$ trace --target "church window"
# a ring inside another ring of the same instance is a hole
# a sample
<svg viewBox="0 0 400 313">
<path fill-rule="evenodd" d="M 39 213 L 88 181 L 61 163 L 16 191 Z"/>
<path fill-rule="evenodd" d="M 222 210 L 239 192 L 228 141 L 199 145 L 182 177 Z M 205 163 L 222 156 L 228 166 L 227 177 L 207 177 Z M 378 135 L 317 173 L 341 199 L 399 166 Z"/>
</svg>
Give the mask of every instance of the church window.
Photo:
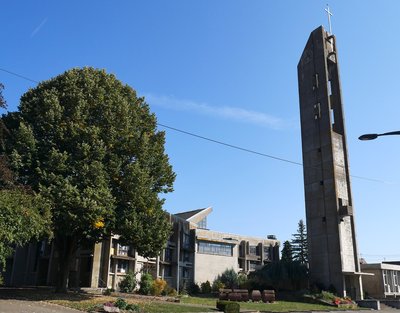
<svg viewBox="0 0 400 313">
<path fill-rule="evenodd" d="M 218 243 L 206 242 L 200 241 L 198 244 L 198 251 L 199 253 L 216 255 L 228 256 L 232 256 L 233 254 L 233 246 L 229 244 L 222 243 Z"/>
</svg>

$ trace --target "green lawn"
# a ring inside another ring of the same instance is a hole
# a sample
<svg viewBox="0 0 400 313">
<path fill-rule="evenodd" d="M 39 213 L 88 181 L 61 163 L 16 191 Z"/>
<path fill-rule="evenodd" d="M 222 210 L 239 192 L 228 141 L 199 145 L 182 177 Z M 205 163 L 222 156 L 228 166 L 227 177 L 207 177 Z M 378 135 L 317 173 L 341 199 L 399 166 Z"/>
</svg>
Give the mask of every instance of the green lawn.
<svg viewBox="0 0 400 313">
<path fill-rule="evenodd" d="M 171 303 L 163 301 L 144 301 L 127 298 L 127 303 L 137 303 L 144 313 L 174 313 L 215 312 L 217 298 L 193 297 L 181 297 L 181 303 Z M 241 302 L 240 305 L 241 310 L 251 310 L 277 312 L 302 311 L 322 311 L 337 310 L 338 308 L 326 305 L 287 301 L 277 301 L 273 303 L 251 302 Z M 99 308 L 104 302 L 111 301 L 115 301 L 116 297 L 101 297 L 97 298 L 83 299 L 77 301 L 77 299 L 49 300 L 50 302 L 77 309 L 88 312 L 92 309 Z"/>
<path fill-rule="evenodd" d="M 334 310 L 338 308 L 325 305 L 306 303 L 301 302 L 281 301 L 277 301 L 274 303 L 264 303 L 240 302 L 240 309 L 256 310 L 265 311 L 279 312 L 300 311 L 309 311 L 313 310 L 315 311 Z M 182 303 L 212 306 L 215 307 L 217 299 L 215 298 L 191 297 L 181 298 Z"/>
<path fill-rule="evenodd" d="M 64 306 L 80 310 L 84 312 L 99 312 L 105 302 L 111 301 L 115 302 L 118 296 L 96 296 L 89 294 L 76 293 L 60 294 L 56 294 L 48 289 L 41 290 L 39 289 L 29 289 L 11 290 L 3 289 L 0 295 L 3 298 L 16 299 L 23 299 L 41 301 L 45 301 Z M 138 297 L 131 295 L 122 296 L 129 303 L 137 304 L 140 308 L 142 313 L 178 313 L 211 312 L 216 312 L 216 298 L 206 297 L 181 297 L 181 303 L 174 303 L 158 300 L 153 297 Z M 329 306 L 299 302 L 279 301 L 272 304 L 260 303 L 239 303 L 242 310 L 268 311 L 273 312 L 306 311 L 315 311 L 334 310 L 337 308 Z"/>
<path fill-rule="evenodd" d="M 182 305 L 173 303 L 169 303 L 164 301 L 148 301 L 144 302 L 132 301 L 130 299 L 126 299 L 128 303 L 134 303 L 139 305 L 141 312 L 148 313 L 180 313 L 211 312 L 215 311 L 206 307 L 201 307 L 193 305 Z M 65 300 L 49 300 L 48 302 L 72 308 L 86 312 L 98 312 L 102 308 L 102 304 L 108 301 L 114 301 L 117 299 L 114 297 L 102 297 L 100 298 L 94 298 L 86 300 L 76 301 L 75 299 Z"/>
</svg>

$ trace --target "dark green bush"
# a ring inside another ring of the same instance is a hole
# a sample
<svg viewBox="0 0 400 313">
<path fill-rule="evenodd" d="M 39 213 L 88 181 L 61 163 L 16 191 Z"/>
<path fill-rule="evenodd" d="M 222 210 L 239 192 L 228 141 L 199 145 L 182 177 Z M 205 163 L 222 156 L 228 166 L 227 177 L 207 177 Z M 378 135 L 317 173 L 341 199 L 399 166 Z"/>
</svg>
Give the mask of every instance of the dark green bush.
<svg viewBox="0 0 400 313">
<path fill-rule="evenodd" d="M 173 288 L 168 285 L 167 285 L 162 292 L 162 295 L 165 296 L 173 296 L 173 297 L 177 296 L 177 292 L 176 289 Z"/>
<path fill-rule="evenodd" d="M 193 282 L 191 282 L 187 290 L 190 295 L 198 295 L 200 293 L 200 289 L 199 285 Z"/>
<path fill-rule="evenodd" d="M 231 301 L 219 300 L 218 300 L 216 304 L 216 306 L 219 311 L 223 311 L 225 313 L 239 313 L 240 311 L 240 304 L 236 302 Z"/>
<path fill-rule="evenodd" d="M 220 280 L 225 286 L 227 288 L 237 288 L 239 285 L 239 280 L 238 275 L 234 269 L 233 268 L 231 269 L 226 269 L 222 274 L 218 275 L 216 280 Z"/>
<path fill-rule="evenodd" d="M 128 303 L 122 298 L 118 298 L 115 302 L 115 306 L 119 308 L 120 309 L 124 310 L 127 307 Z"/>
<path fill-rule="evenodd" d="M 219 292 L 220 289 L 224 289 L 225 288 L 225 284 L 223 283 L 217 278 L 218 279 L 215 279 L 212 285 L 212 291 L 215 292 Z"/>
<path fill-rule="evenodd" d="M 135 274 L 132 272 L 128 272 L 121 282 L 119 284 L 120 291 L 123 292 L 128 293 L 133 292 L 133 291 L 136 287 L 137 283 Z"/>
<path fill-rule="evenodd" d="M 153 277 L 148 273 L 143 273 L 141 277 L 139 293 L 144 295 L 148 295 L 151 293 L 153 284 Z"/>
<path fill-rule="evenodd" d="M 209 281 L 208 280 L 205 282 L 201 283 L 201 293 L 206 294 L 207 294 L 211 293 L 212 289 L 211 291 L 211 285 Z"/>
</svg>

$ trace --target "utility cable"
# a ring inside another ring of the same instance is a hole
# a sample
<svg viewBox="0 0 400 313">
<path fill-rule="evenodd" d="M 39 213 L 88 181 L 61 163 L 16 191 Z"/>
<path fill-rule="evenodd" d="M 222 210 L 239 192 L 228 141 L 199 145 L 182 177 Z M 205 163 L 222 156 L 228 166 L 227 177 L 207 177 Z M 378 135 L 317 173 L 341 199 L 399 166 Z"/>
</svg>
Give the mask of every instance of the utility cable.
<svg viewBox="0 0 400 313">
<path fill-rule="evenodd" d="M 305 167 L 302 163 L 282 158 L 252 150 L 224 142 L 213 139 L 193 133 L 173 127 L 163 124 L 157 122 L 157 125 L 168 129 L 188 135 L 194 137 L 211 142 L 231 148 L 250 153 L 265 157 L 279 161 L 288 163 L 300 166 Z M 14 72 L 8 70 L 0 67 L 0 71 L 2 71 L 9 74 L 31 82 L 40 83 L 37 81 L 32 79 Z M 388 182 L 376 179 L 360 176 L 350 175 L 350 177 L 368 181 L 388 184 Z M 311 167 L 314 168 L 318 167 Z"/>
<path fill-rule="evenodd" d="M 15 76 L 26 80 L 29 81 L 36 83 L 40 83 L 39 82 L 22 75 L 16 73 L 2 68 L 0 68 L 0 71 L 3 71 L 4 72 Z"/>
<path fill-rule="evenodd" d="M 305 167 L 302 163 L 282 158 L 267 154 L 259 152 L 238 146 L 206 137 L 186 131 L 169 126 L 159 123 L 156 125 L 172 130 L 191 136 L 198 138 L 218 144 L 229 147 L 235 149 L 250 153 L 265 157 L 276 160 L 300 166 Z M 385 184 L 389 182 L 387 182 L 380 180 L 361 176 L 351 175 L 350 177 L 374 182 L 385 183 Z M 319 167 L 315 166 L 307 166 L 307 168 L 321 169 Z"/>
<path fill-rule="evenodd" d="M 280 161 L 289 163 L 301 166 L 303 166 L 302 163 L 297 162 L 270 155 L 245 148 L 230 144 L 224 142 L 209 138 L 199 135 L 186 131 L 182 130 L 169 126 L 159 123 L 156 124 L 165 128 L 169 129 L 188 135 L 202 139 L 208 141 L 222 145 L 239 150 L 258 155 L 273 159 Z"/>
</svg>

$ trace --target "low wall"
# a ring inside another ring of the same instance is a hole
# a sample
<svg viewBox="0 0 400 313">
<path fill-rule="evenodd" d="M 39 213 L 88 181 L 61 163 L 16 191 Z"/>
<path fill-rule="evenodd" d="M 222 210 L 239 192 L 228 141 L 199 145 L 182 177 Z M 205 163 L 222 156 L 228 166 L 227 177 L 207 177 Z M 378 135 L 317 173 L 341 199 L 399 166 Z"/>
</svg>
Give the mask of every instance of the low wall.
<svg viewBox="0 0 400 313">
<path fill-rule="evenodd" d="M 380 310 L 380 302 L 379 300 L 369 299 L 367 300 L 360 300 L 356 301 L 358 305 L 359 306 L 364 308 L 368 308 L 376 310 Z"/>
<path fill-rule="evenodd" d="M 384 299 L 386 300 L 379 300 L 383 303 L 388 306 L 398 309 L 400 309 L 400 300 L 388 300 Z"/>
</svg>

